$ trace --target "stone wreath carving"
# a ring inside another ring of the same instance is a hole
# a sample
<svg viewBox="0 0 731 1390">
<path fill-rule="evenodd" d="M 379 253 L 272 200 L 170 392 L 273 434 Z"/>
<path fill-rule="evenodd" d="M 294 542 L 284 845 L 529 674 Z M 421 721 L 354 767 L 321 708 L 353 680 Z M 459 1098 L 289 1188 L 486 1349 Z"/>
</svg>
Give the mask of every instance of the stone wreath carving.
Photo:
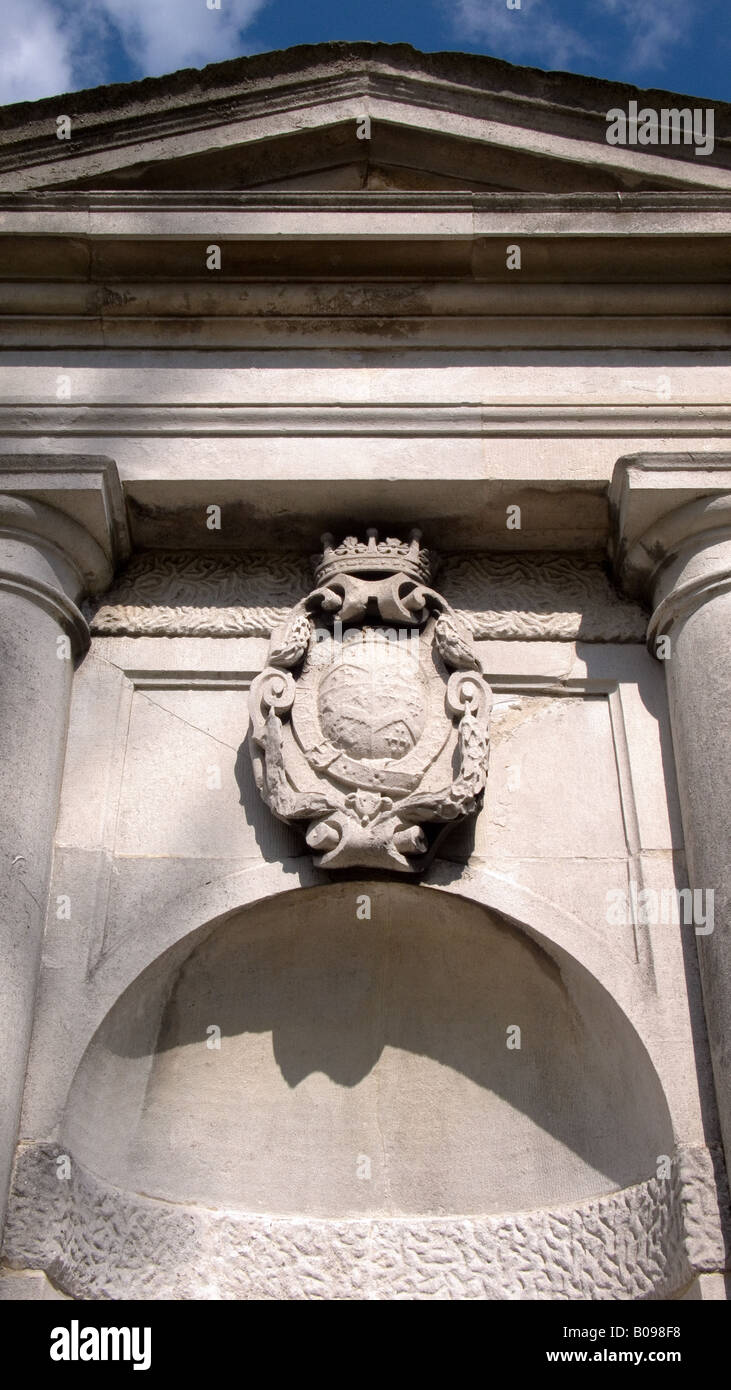
<svg viewBox="0 0 731 1390">
<path fill-rule="evenodd" d="M 474 813 L 486 782 L 491 696 L 470 636 L 444 598 L 430 586 L 430 559 L 415 531 L 406 543 L 391 537 L 381 542 L 372 528 L 364 542 L 350 536 L 336 547 L 330 534 L 323 537 L 323 555 L 315 560 L 315 588 L 272 634 L 266 668 L 253 682 L 250 693 L 250 747 L 257 787 L 273 813 L 284 821 L 305 823 L 307 843 L 321 868 L 366 867 L 416 872 L 426 861 L 435 827 Z"/>
</svg>

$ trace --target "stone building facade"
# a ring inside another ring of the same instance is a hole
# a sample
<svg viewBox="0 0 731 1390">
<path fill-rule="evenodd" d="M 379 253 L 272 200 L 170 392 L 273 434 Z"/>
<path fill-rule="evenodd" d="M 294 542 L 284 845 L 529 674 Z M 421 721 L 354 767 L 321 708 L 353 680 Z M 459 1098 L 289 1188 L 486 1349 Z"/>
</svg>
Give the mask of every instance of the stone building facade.
<svg viewBox="0 0 731 1390">
<path fill-rule="evenodd" d="M 458 55 L 353 43 L 287 51 L 7 109 L 0 114 L 0 708 L 0 924 L 3 959 L 2 1297 L 9 1298 L 253 1298 L 724 1299 L 731 1111 L 729 836 L 731 806 L 731 529 L 730 372 L 731 109 L 713 106 L 715 147 L 607 142 L 608 110 L 697 108 L 698 100 Z"/>
</svg>

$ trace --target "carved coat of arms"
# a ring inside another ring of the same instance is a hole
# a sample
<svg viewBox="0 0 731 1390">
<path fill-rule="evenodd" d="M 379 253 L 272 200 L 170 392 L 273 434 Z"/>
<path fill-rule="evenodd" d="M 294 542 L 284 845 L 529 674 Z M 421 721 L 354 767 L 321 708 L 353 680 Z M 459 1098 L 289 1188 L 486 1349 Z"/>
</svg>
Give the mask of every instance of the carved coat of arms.
<svg viewBox="0 0 731 1390">
<path fill-rule="evenodd" d="M 267 804 L 281 820 L 305 824 L 307 845 L 317 854 L 316 864 L 329 869 L 364 867 L 416 872 L 425 861 L 436 827 L 474 812 L 487 776 L 491 695 L 469 635 L 441 595 L 430 586 L 430 559 L 415 531 L 407 543 L 391 537 L 383 541 L 370 529 L 365 543 L 351 536 L 335 547 L 331 535 L 323 537 L 323 554 L 315 561 L 315 588 L 272 635 L 266 668 L 253 682 L 250 694 L 250 747 L 257 786 Z"/>
</svg>

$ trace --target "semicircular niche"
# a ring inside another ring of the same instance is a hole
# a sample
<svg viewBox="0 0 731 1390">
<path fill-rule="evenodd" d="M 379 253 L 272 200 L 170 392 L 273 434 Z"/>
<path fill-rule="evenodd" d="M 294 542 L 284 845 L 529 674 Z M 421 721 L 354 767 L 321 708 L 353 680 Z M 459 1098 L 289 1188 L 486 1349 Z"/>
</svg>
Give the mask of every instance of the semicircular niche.
<svg viewBox="0 0 731 1390">
<path fill-rule="evenodd" d="M 634 1029 L 606 991 L 571 958 L 461 897 L 383 880 L 293 891 L 206 926 L 158 959 L 121 996 L 90 1043 L 69 1094 L 61 1138 L 68 1181 L 57 1181 L 58 1144 L 30 1145 L 19 1160 L 8 1246 L 74 1298 L 671 1298 L 693 1277 L 684 1237 L 685 1215 L 706 1201 L 703 1176 L 674 1162 L 671 1177 L 656 1176 L 657 1155 L 674 1154 L 670 1121 L 659 1080 Z"/>
<path fill-rule="evenodd" d="M 658 1154 L 672 1152 L 671 1123 L 658 1078 L 637 1035 L 609 995 L 574 961 L 546 953 L 530 936 L 476 905 L 448 894 L 401 883 L 350 882 L 282 895 L 198 932 L 182 964 L 179 950 L 158 960 L 120 998 L 88 1047 L 69 1096 L 61 1141 L 95 1191 L 83 1197 L 112 1220 L 147 1232 L 151 1260 L 162 1267 L 166 1237 L 154 1214 L 188 1211 L 194 1234 L 173 1236 L 167 1273 L 155 1296 L 206 1296 L 215 1266 L 214 1297 L 303 1296 L 317 1260 L 340 1271 L 328 1295 L 357 1288 L 364 1268 L 350 1246 L 378 1221 L 392 1241 L 399 1221 L 418 1233 L 409 1258 L 418 1260 L 419 1232 L 431 1229 L 438 1266 L 449 1227 L 467 1222 L 474 1241 L 486 1220 L 500 1249 L 500 1213 L 564 1212 L 595 1212 L 597 1197 L 653 1180 Z M 121 1294 L 109 1272 L 115 1253 L 105 1250 L 105 1294 L 130 1297 L 140 1293 L 144 1260 Z M 550 1260 L 550 1231 L 534 1260 L 539 1273 L 506 1294 L 495 1270 L 499 1296 L 520 1296 Z M 318 1234 L 299 1281 L 294 1271 L 307 1222 Z M 296 1223 L 295 1253 L 281 1254 L 285 1223 Z M 338 1255 L 322 1253 L 337 1225 L 346 1242 Z M 90 1297 L 87 1273 L 75 1284 L 65 1264 L 66 1286 Z M 222 1268 L 237 1269 L 233 1290 L 221 1292 Z M 546 1296 L 586 1296 L 583 1273 L 566 1293 Z M 370 897 L 370 920 L 356 916 L 362 894 Z M 491 1270 L 487 1249 L 470 1257 Z M 219 1252 L 205 1267 L 211 1241 Z"/>
</svg>

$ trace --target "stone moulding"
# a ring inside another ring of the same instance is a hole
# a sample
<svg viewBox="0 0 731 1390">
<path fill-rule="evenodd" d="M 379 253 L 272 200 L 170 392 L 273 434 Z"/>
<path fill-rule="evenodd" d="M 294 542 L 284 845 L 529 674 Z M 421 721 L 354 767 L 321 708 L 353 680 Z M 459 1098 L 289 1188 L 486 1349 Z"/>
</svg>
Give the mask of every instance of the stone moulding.
<svg viewBox="0 0 731 1390">
<path fill-rule="evenodd" d="M 312 585 L 308 558 L 297 553 L 236 553 L 204 554 L 193 552 L 138 553 L 115 586 L 89 612 L 92 634 L 99 637 L 116 635 L 145 636 L 269 637 Z M 445 557 L 439 571 L 439 589 L 475 639 L 610 642 L 645 642 L 647 618 L 640 606 L 619 597 L 600 563 L 572 555 L 526 554 L 458 554 Z"/>
<path fill-rule="evenodd" d="M 72 1160 L 69 1180 L 57 1180 L 57 1145 L 32 1145 L 19 1154 L 3 1252 L 6 1268 L 44 1270 L 59 1290 L 76 1299 L 360 1299 L 661 1300 L 678 1296 L 698 1274 L 724 1270 L 724 1233 L 714 1172 L 718 1159 L 708 1148 L 679 1149 L 669 1178 L 653 1178 L 624 1189 L 555 1208 L 487 1215 L 325 1218 L 255 1215 L 239 1211 L 173 1203 L 118 1189 Z"/>
</svg>

